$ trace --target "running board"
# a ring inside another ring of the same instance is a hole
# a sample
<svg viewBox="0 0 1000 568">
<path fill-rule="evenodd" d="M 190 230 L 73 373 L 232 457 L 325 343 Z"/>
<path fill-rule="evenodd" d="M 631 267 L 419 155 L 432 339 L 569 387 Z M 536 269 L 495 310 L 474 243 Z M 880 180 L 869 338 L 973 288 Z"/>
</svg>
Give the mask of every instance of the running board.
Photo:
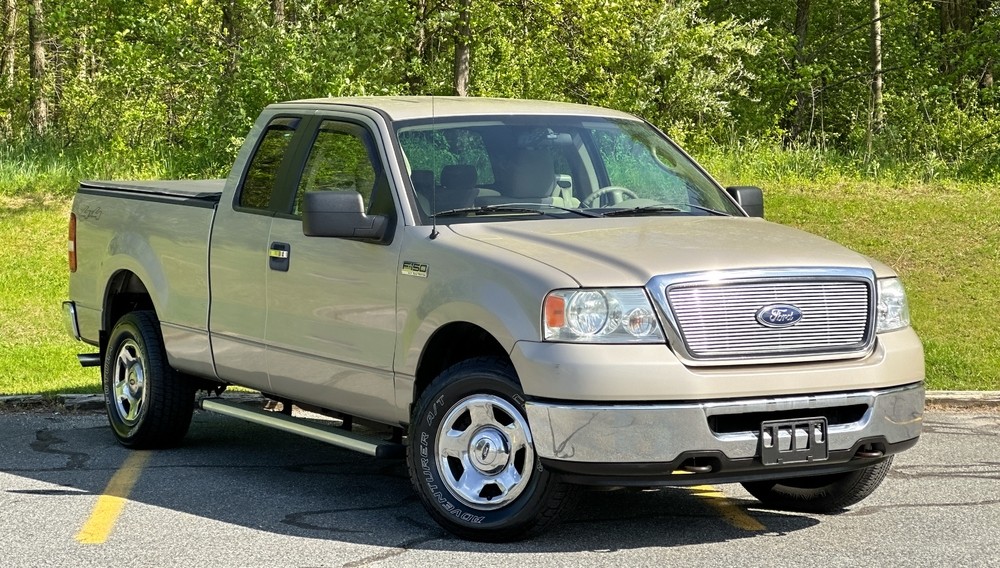
<svg viewBox="0 0 1000 568">
<path fill-rule="evenodd" d="M 89 367 L 100 366 L 102 362 L 101 359 L 101 355 L 97 353 L 84 353 L 82 354 L 78 354 L 77 357 L 79 362 L 82 367 Z"/>
<path fill-rule="evenodd" d="M 324 425 L 274 412 L 259 409 L 249 408 L 244 405 L 213 398 L 207 398 L 200 401 L 201 409 L 245 420 L 257 424 L 273 428 L 362 453 L 380 459 L 389 459 L 405 457 L 405 446 L 383 440 L 379 438 Z"/>
</svg>

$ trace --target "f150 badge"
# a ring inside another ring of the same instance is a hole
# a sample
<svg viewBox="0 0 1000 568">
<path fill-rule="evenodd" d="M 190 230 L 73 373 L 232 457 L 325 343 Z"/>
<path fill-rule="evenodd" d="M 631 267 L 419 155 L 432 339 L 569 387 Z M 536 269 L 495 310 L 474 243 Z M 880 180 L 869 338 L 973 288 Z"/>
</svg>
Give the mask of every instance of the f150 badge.
<svg viewBox="0 0 1000 568">
<path fill-rule="evenodd" d="M 403 263 L 401 272 L 403 275 L 427 278 L 429 268 L 427 264 L 423 264 L 411 261 L 404 261 Z"/>
<path fill-rule="evenodd" d="M 766 327 L 777 328 L 789 327 L 797 323 L 802 319 L 803 315 L 801 310 L 795 306 L 787 304 L 775 304 L 762 307 L 756 313 L 756 318 L 757 322 Z"/>
</svg>

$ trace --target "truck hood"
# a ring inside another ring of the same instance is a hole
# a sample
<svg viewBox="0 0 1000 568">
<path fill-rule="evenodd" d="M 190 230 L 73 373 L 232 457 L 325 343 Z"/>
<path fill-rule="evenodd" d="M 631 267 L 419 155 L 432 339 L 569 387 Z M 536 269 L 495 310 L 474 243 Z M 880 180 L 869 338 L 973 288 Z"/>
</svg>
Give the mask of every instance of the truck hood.
<svg viewBox="0 0 1000 568">
<path fill-rule="evenodd" d="M 880 276 L 888 276 L 886 267 L 833 242 L 796 229 L 753 218 L 709 217 L 634 217 L 626 218 L 542 220 L 455 224 L 449 226 L 456 234 L 519 254 L 556 268 L 578 281 L 581 286 L 633 286 L 646 284 L 652 277 L 663 274 L 739 269 L 835 267 L 872 269 Z"/>
</svg>

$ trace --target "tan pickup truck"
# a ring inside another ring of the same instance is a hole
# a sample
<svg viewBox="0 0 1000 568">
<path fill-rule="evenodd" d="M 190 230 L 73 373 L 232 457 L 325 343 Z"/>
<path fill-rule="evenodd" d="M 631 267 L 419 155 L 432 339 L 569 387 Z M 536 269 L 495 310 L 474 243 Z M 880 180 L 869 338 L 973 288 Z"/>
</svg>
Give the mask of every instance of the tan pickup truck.
<svg viewBox="0 0 1000 568">
<path fill-rule="evenodd" d="M 268 106 L 247 137 L 227 181 L 82 182 L 70 218 L 70 300 L 63 305 L 71 333 L 100 351 L 79 356 L 83 365 L 101 366 L 110 424 L 121 444 L 140 449 L 178 444 L 187 432 L 198 390 L 220 393 L 229 384 L 257 389 L 290 410 L 293 404 L 340 419 L 332 423 L 241 406 L 216 396 L 199 397 L 200 407 L 313 437 L 382 458 L 406 457 L 413 486 L 433 519 L 462 538 L 511 541 L 550 526 L 581 486 L 637 487 L 739 482 L 768 507 L 834 513 L 866 497 L 883 481 L 894 454 L 916 444 L 922 425 L 924 368 L 921 344 L 912 330 L 903 286 L 889 267 L 823 239 L 763 220 L 763 194 L 754 187 L 723 188 L 666 136 L 635 116 L 601 108 L 548 102 L 461 98 L 350 98 L 296 101 Z"/>
</svg>

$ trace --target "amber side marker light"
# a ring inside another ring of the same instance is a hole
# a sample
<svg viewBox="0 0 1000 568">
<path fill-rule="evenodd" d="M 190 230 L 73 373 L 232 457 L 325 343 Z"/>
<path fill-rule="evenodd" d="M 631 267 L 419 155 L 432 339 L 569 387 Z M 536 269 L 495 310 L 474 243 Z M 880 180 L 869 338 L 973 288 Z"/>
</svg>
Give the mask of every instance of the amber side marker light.
<svg viewBox="0 0 1000 568">
<path fill-rule="evenodd" d="M 565 326 L 565 298 L 554 295 L 550 295 L 546 297 L 544 304 L 544 325 L 548 328 L 561 328 Z"/>
<path fill-rule="evenodd" d="M 75 273 L 77 269 L 77 259 L 76 248 L 77 218 L 75 213 L 71 213 L 69 220 L 68 254 L 69 267 L 70 273 Z"/>
</svg>

